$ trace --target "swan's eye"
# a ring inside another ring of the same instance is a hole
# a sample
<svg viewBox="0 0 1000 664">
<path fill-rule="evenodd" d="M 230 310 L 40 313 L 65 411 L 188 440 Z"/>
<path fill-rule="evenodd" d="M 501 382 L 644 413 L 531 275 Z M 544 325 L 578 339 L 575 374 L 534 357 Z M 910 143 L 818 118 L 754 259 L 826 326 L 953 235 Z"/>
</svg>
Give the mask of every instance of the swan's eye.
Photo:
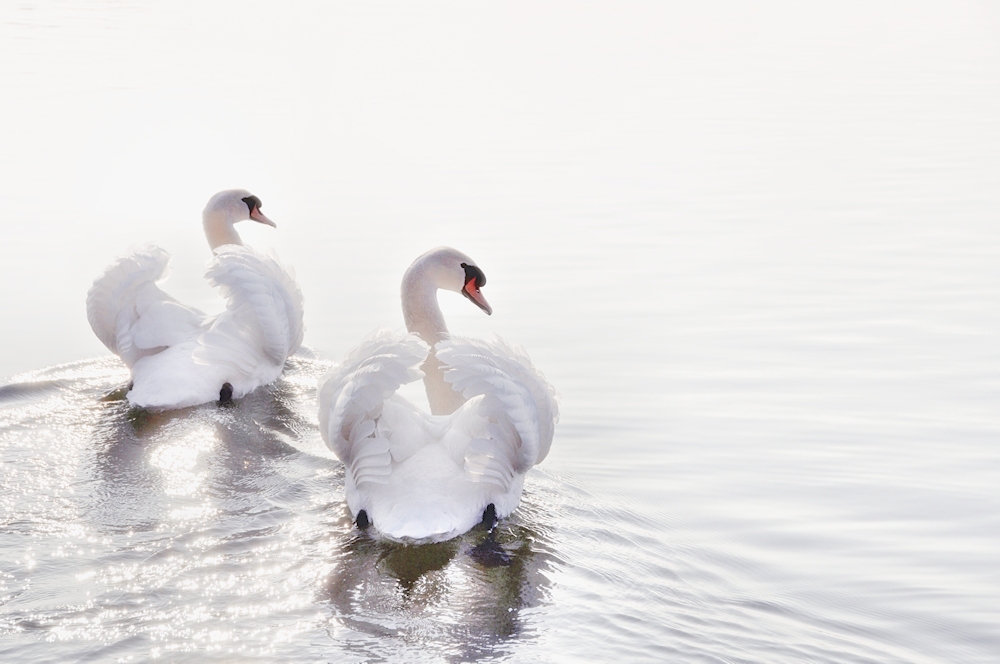
<svg viewBox="0 0 1000 664">
<path fill-rule="evenodd" d="M 252 213 L 254 209 L 260 210 L 262 204 L 259 198 L 255 195 L 251 195 L 242 199 L 242 200 L 248 207 L 251 213 Z"/>
<path fill-rule="evenodd" d="M 463 262 L 461 266 L 465 271 L 465 281 L 467 284 L 470 280 L 475 279 L 476 288 L 482 288 L 486 283 L 486 279 L 485 275 L 480 268 L 474 265 L 469 265 Z"/>
</svg>

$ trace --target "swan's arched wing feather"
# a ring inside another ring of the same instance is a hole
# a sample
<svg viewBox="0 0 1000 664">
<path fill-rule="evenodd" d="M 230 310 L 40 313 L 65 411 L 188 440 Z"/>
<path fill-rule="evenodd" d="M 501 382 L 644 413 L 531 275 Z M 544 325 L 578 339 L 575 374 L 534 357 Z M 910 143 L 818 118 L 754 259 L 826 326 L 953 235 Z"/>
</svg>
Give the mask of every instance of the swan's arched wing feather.
<svg viewBox="0 0 1000 664">
<path fill-rule="evenodd" d="M 198 310 L 184 305 L 162 291 L 155 283 L 167 276 L 169 254 L 156 245 L 148 245 L 115 260 L 94 283 L 87 295 L 87 315 L 93 331 L 109 350 L 119 355 L 129 368 L 142 357 L 190 338 L 197 333 L 204 321 L 205 315 Z"/>
<path fill-rule="evenodd" d="M 558 420 L 558 408 L 554 389 L 531 363 L 525 351 L 498 339 L 493 341 L 454 338 L 438 343 L 435 348 L 436 357 L 444 364 L 445 380 L 468 399 L 483 395 L 477 412 L 490 420 L 487 431 L 491 443 L 472 441 L 466 456 L 467 469 L 481 474 L 483 482 L 491 478 L 508 483 L 514 472 L 522 473 L 545 458 L 551 446 L 555 425 Z"/>
<path fill-rule="evenodd" d="M 395 393 L 401 385 L 421 378 L 424 374 L 418 369 L 429 353 L 429 347 L 415 335 L 400 334 L 385 330 L 380 330 L 363 341 L 347 358 L 320 381 L 319 396 L 319 414 L 321 435 L 329 447 L 355 474 L 356 481 L 360 481 L 359 471 L 366 477 L 375 478 L 388 474 L 391 457 L 389 443 L 377 430 L 376 421 L 381 416 L 385 401 Z"/>
<path fill-rule="evenodd" d="M 209 266 L 205 276 L 211 284 L 219 288 L 222 296 L 227 299 L 227 311 L 216 319 L 209 330 L 202 335 L 195 356 L 196 360 L 240 366 L 248 363 L 255 364 L 261 353 L 274 364 L 283 365 L 285 359 L 300 347 L 303 336 L 303 297 L 292 276 L 276 258 L 262 255 L 247 246 L 227 245 L 217 250 L 217 254 Z"/>
</svg>

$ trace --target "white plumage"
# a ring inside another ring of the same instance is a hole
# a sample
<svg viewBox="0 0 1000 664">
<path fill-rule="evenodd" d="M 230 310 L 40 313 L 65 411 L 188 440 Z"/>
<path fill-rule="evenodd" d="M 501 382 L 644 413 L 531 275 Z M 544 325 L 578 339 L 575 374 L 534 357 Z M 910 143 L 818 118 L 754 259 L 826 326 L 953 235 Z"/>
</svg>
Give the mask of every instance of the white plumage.
<svg viewBox="0 0 1000 664">
<path fill-rule="evenodd" d="M 379 331 L 364 341 L 320 383 L 319 406 L 320 429 L 324 440 L 345 465 L 346 499 L 355 518 L 362 514 L 383 536 L 400 541 L 444 541 L 467 531 L 480 522 L 491 503 L 499 519 L 512 513 L 520 499 L 525 471 L 546 458 L 559 414 L 553 389 L 532 365 L 525 351 L 503 342 L 450 338 L 441 318 L 435 295 L 438 286 L 460 291 L 487 312 L 491 311 L 478 289 L 486 280 L 470 258 L 451 249 L 441 248 L 419 257 L 404 277 L 403 296 L 409 334 Z M 435 415 L 427 413 L 396 393 L 400 386 L 423 377 Z M 455 280 L 446 275 L 456 269 Z"/>
<path fill-rule="evenodd" d="M 291 274 L 275 259 L 243 246 L 232 225 L 246 218 L 274 226 L 260 211 L 260 200 L 243 190 L 228 190 L 213 196 L 204 212 L 205 233 L 215 254 L 205 275 L 226 301 L 226 311 L 211 317 L 170 297 L 156 283 L 166 277 L 169 254 L 152 244 L 117 259 L 94 283 L 87 296 L 87 317 L 97 337 L 129 367 L 132 378 L 127 398 L 132 405 L 154 410 L 180 408 L 218 400 L 224 385 L 228 384 L 235 399 L 262 385 L 272 382 L 280 375 L 287 357 L 300 347 L 303 335 L 303 297 Z"/>
</svg>

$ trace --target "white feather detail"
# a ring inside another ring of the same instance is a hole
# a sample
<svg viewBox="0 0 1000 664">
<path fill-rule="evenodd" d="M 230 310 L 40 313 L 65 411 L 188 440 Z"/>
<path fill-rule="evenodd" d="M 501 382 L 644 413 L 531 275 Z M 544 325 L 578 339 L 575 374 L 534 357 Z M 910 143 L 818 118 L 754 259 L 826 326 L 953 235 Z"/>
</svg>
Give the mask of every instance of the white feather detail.
<svg viewBox="0 0 1000 664">
<path fill-rule="evenodd" d="M 126 397 L 134 405 L 156 410 L 190 406 L 218 399 L 222 384 L 231 383 L 236 398 L 278 378 L 287 357 L 300 347 L 303 334 L 303 298 L 290 273 L 273 257 L 264 256 L 245 246 L 221 246 L 206 275 L 227 299 L 227 309 L 215 318 L 175 300 L 156 285 L 166 277 L 169 254 L 155 245 L 148 245 L 116 260 L 93 285 L 87 295 L 87 317 L 97 337 L 130 368 L 133 386 Z"/>
<path fill-rule="evenodd" d="M 375 432 L 375 420 L 381 415 L 384 401 L 403 385 L 424 376 L 417 367 L 426 359 L 430 347 L 414 335 L 403 335 L 387 330 L 379 330 L 363 341 L 348 357 L 321 380 L 319 390 L 319 415 L 321 432 L 328 446 L 346 464 L 350 465 L 363 448 L 359 443 L 370 438 Z"/>
<path fill-rule="evenodd" d="M 493 341 L 455 337 L 438 343 L 435 348 L 436 356 L 444 365 L 444 379 L 466 398 L 483 395 L 479 408 L 479 413 L 490 420 L 490 438 L 498 443 L 507 441 L 514 456 L 508 460 L 515 472 L 521 473 L 545 459 L 551 446 L 555 426 L 558 421 L 558 406 L 555 391 L 540 372 L 535 369 L 523 348 L 511 345 L 498 338 Z"/>
<path fill-rule="evenodd" d="M 274 256 L 265 256 L 246 246 L 227 245 L 219 248 L 205 275 L 211 284 L 218 287 L 222 296 L 227 299 L 227 310 L 213 321 L 206 332 L 199 337 L 193 359 L 200 364 L 227 363 L 237 371 L 248 372 L 256 365 L 263 363 L 283 366 L 285 360 L 300 347 L 304 335 L 303 314 L 303 297 L 291 273 Z"/>
<path fill-rule="evenodd" d="M 429 415 L 395 393 L 401 385 L 421 378 L 419 366 L 428 359 L 430 348 L 416 336 L 382 330 L 369 337 L 320 382 L 319 401 L 320 434 L 346 467 L 346 499 L 353 514 L 364 510 L 379 532 L 390 539 L 442 541 L 463 533 L 478 523 L 487 504 L 493 503 L 499 517 L 507 516 L 519 503 L 524 472 L 548 454 L 558 413 L 553 389 L 531 365 L 525 353 L 499 341 L 494 343 L 455 339 L 438 343 L 434 350 L 445 367 L 445 380 L 460 390 L 467 402 L 450 415 Z"/>
<path fill-rule="evenodd" d="M 206 315 L 195 308 L 185 306 L 161 290 L 156 284 L 168 275 L 169 254 L 157 245 L 149 244 L 115 260 L 95 282 L 87 294 L 87 316 L 92 329 L 105 346 L 120 357 L 130 369 L 139 359 L 198 334 Z"/>
</svg>

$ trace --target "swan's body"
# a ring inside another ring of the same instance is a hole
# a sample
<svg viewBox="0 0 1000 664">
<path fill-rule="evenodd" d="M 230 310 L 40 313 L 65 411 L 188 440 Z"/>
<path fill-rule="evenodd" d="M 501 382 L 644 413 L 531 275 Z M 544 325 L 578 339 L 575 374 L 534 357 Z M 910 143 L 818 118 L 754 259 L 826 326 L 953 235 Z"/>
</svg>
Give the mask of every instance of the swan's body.
<svg viewBox="0 0 1000 664">
<path fill-rule="evenodd" d="M 214 255 L 205 276 L 227 300 L 225 312 L 211 317 L 170 297 L 156 285 L 166 274 L 169 254 L 152 244 L 116 260 L 94 284 L 87 295 L 87 317 L 98 338 L 125 362 L 132 375 L 127 398 L 132 405 L 154 410 L 181 408 L 221 399 L 241 397 L 257 387 L 274 381 L 281 374 L 286 358 L 300 346 L 303 334 L 302 295 L 294 280 L 275 258 L 263 255 L 243 245 L 232 224 L 247 218 L 274 226 L 260 211 L 260 200 L 243 190 L 222 191 L 210 200 L 203 213 L 205 233 Z"/>
<path fill-rule="evenodd" d="M 490 516 L 505 517 L 514 510 L 520 499 L 525 472 L 548 454 L 558 414 L 553 389 L 532 365 L 526 353 L 503 342 L 450 338 L 436 301 L 438 287 L 461 292 L 489 314 L 491 310 L 478 289 L 486 280 L 471 259 L 450 248 L 439 248 L 419 257 L 404 276 L 402 291 L 404 317 L 410 334 L 381 331 L 369 337 L 320 383 L 320 429 L 326 443 L 345 464 L 346 502 L 359 525 L 372 524 L 384 537 L 404 541 L 442 541 L 464 533 Z M 432 413 L 426 413 L 396 393 L 398 387 L 423 377 Z"/>
</svg>

